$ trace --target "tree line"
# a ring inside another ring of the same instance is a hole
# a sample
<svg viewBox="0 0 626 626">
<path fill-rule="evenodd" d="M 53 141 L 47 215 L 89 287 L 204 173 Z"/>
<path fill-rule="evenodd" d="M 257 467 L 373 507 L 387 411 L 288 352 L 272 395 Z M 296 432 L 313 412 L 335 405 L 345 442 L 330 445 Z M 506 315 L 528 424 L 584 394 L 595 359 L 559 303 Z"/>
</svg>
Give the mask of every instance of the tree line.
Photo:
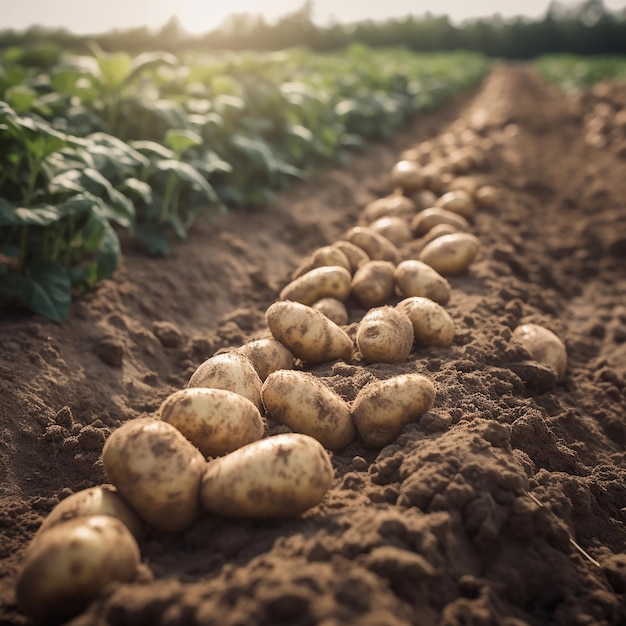
<svg viewBox="0 0 626 626">
<path fill-rule="evenodd" d="M 191 35 L 184 30 L 175 16 L 156 31 L 145 27 L 114 31 L 86 37 L 73 34 L 67 30 L 36 27 L 20 32 L 9 30 L 0 31 L 0 49 L 17 46 L 23 49 L 22 62 L 44 65 L 52 62 L 51 49 L 86 51 L 89 41 L 95 41 L 106 51 L 122 50 L 132 53 L 159 49 L 177 53 L 186 51 L 243 50 L 271 51 L 296 46 L 304 46 L 319 52 L 338 50 L 356 42 L 374 47 L 402 46 L 418 52 L 445 51 L 463 49 L 480 52 L 492 57 L 512 59 L 532 59 L 542 54 L 564 52 L 583 55 L 612 54 L 626 54 L 626 9 L 610 12 L 601 0 L 587 0 L 574 7 L 568 7 L 553 0 L 543 18 L 534 20 L 525 18 L 504 19 L 498 16 L 487 19 L 474 19 L 455 26 L 447 16 L 428 14 L 381 21 L 367 20 L 352 24 L 335 23 L 323 26 L 316 25 L 312 19 L 313 1 L 307 0 L 299 9 L 270 24 L 262 15 L 234 14 L 216 29 L 200 35 Z"/>
</svg>

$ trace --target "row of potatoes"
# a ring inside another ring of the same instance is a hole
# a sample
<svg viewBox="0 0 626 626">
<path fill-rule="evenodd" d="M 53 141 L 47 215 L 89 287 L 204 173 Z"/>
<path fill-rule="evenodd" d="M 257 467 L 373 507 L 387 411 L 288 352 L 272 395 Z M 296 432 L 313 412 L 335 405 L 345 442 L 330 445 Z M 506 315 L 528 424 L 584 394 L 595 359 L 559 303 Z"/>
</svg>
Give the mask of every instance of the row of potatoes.
<svg viewBox="0 0 626 626">
<path fill-rule="evenodd" d="M 265 315 L 270 336 L 208 358 L 192 375 L 186 387 L 172 394 L 161 405 L 158 418 L 138 418 L 121 425 L 106 441 L 101 457 L 111 485 L 97 486 L 66 497 L 47 517 L 26 552 L 15 592 L 21 610 L 38 623 L 59 623 L 81 612 L 109 583 L 135 580 L 141 561 L 139 543 L 147 529 L 174 533 L 186 530 L 203 510 L 227 516 L 269 519 L 295 516 L 318 504 L 330 488 L 334 474 L 328 451 L 338 452 L 358 438 L 365 447 L 377 450 L 394 441 L 405 425 L 431 409 L 436 393 L 431 380 L 414 372 L 367 384 L 350 404 L 306 368 L 339 359 L 361 363 L 406 362 L 414 346 L 450 346 L 454 337 L 454 322 L 444 307 L 451 297 L 447 276 L 465 273 L 479 250 L 479 240 L 469 232 L 477 205 L 493 206 L 497 201 L 496 190 L 459 175 L 484 163 L 484 154 L 478 147 L 459 152 L 449 139 L 430 149 L 439 156 L 438 169 L 425 162 L 425 149 L 418 147 L 395 165 L 390 175 L 396 191 L 367 205 L 360 213 L 359 225 L 349 230 L 341 240 L 319 249 L 303 262 Z M 352 337 L 347 331 L 349 302 L 366 309 Z M 293 432 L 265 437 L 266 417 L 289 428 Z M 419 255 L 411 254 L 410 244 L 419 240 Z"/>
</svg>

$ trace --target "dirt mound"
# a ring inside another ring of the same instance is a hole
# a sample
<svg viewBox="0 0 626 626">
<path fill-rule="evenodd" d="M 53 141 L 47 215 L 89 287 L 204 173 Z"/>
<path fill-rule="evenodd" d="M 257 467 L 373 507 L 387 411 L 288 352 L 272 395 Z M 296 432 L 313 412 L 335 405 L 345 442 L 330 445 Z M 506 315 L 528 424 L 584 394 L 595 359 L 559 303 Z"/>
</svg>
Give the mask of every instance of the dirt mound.
<svg viewBox="0 0 626 626">
<path fill-rule="evenodd" d="M 199 363 L 221 348 L 239 345 L 266 332 L 264 313 L 301 259 L 314 248 L 336 240 L 355 223 L 363 203 L 388 191 L 388 174 L 401 150 L 454 128 L 457 118 L 466 121 L 492 141 L 488 167 L 480 176 L 501 191 L 498 207 L 480 210 L 472 228 L 483 246 L 468 275 L 450 279 L 453 290 L 448 309 L 458 330 L 452 347 L 416 349 L 405 364 L 333 363 L 311 369 L 349 402 L 364 382 L 414 370 L 429 377 L 438 389 L 434 406 L 419 422 L 407 425 L 396 442 L 375 453 L 356 443 L 334 456 L 335 483 L 323 503 L 296 520 L 266 523 L 203 517 L 181 536 L 152 535 L 141 545 L 145 571 L 140 582 L 108 589 L 73 625 L 313 625 L 569 625 L 626 624 L 626 181 L 623 156 L 612 125 L 610 144 L 590 140 L 586 128 L 600 97 L 616 110 L 626 106 L 623 89 L 589 99 L 565 100 L 525 66 L 500 66 L 472 96 L 421 119 L 393 143 L 378 145 L 346 167 L 322 172 L 262 209 L 236 213 L 199 227 L 168 259 L 150 260 L 129 248 L 116 278 L 73 305 L 69 321 L 60 327 L 40 318 L 4 313 L 0 330 L 0 624 L 25 624 L 15 605 L 14 586 L 21 556 L 44 516 L 68 493 L 106 481 L 99 455 L 106 437 L 124 420 L 154 413 L 167 395 L 183 386 Z M 512 330 L 522 321 L 543 324 L 563 338 L 570 358 L 562 385 L 531 366 L 527 353 L 511 340 Z M 352 325 L 365 311 L 352 307 Z"/>
</svg>

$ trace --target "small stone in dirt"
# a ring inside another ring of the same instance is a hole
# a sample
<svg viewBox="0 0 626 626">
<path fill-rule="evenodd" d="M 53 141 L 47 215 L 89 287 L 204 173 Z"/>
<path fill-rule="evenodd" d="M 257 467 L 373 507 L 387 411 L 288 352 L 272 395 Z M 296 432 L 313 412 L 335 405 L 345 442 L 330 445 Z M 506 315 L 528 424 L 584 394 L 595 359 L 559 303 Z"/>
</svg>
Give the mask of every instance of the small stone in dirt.
<svg viewBox="0 0 626 626">
<path fill-rule="evenodd" d="M 530 390 L 539 393 L 543 393 L 554 388 L 557 380 L 555 372 L 550 368 L 534 361 L 522 361 L 524 362 L 510 363 L 508 366 L 514 373 L 518 375 Z"/>
<path fill-rule="evenodd" d="M 164 347 L 169 348 L 175 348 L 181 345 L 183 341 L 183 333 L 175 324 L 165 321 L 154 321 L 152 327 L 152 331 Z"/>
<path fill-rule="evenodd" d="M 363 457 L 359 456 L 355 456 L 352 460 L 352 466 L 355 471 L 363 471 L 367 470 L 368 466 L 367 462 Z"/>
<path fill-rule="evenodd" d="M 118 367 L 122 365 L 125 349 L 123 341 L 112 336 L 101 339 L 97 347 L 97 353 L 101 360 L 107 364 L 114 367 Z"/>
<path fill-rule="evenodd" d="M 95 428 L 92 426 L 87 426 L 82 428 L 78 436 L 78 440 L 83 450 L 90 451 L 100 450 L 104 444 L 105 438 L 105 434 L 101 429 Z"/>
</svg>

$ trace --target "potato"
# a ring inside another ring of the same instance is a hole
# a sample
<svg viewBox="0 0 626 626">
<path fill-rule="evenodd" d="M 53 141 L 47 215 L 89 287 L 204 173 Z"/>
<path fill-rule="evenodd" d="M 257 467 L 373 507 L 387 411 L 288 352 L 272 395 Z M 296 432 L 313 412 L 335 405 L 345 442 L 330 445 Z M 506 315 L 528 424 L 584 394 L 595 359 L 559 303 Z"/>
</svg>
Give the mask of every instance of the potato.
<svg viewBox="0 0 626 626">
<path fill-rule="evenodd" d="M 309 306 L 324 297 L 332 297 L 344 302 L 350 294 L 351 274 L 349 270 L 343 267 L 335 266 L 322 266 L 309 271 L 285 286 L 280 294 L 280 299 L 298 302 Z"/>
<path fill-rule="evenodd" d="M 428 189 L 424 189 L 416 193 L 412 197 L 413 201 L 415 202 L 417 211 L 422 211 L 428 208 L 433 207 L 438 197 L 432 191 Z M 411 219 L 415 216 L 413 215 L 407 219 Z"/>
<path fill-rule="evenodd" d="M 346 232 L 345 239 L 358 246 L 364 250 L 371 260 L 385 260 L 394 263 L 396 266 L 400 259 L 398 248 L 387 238 L 375 232 L 371 228 L 361 227 L 355 227 Z"/>
<path fill-rule="evenodd" d="M 204 361 L 194 372 L 187 383 L 187 387 L 201 387 L 223 389 L 237 393 L 250 401 L 259 408 L 261 407 L 260 392 L 262 382 L 253 365 L 243 354 L 234 351 L 215 355 Z"/>
<path fill-rule="evenodd" d="M 449 186 L 449 191 L 463 190 L 470 194 L 473 198 L 479 186 L 479 184 L 476 178 L 469 176 L 459 176 L 455 178 Z"/>
<path fill-rule="evenodd" d="M 395 267 L 391 262 L 385 261 L 370 261 L 360 267 L 355 274 L 352 280 L 352 284 L 351 293 L 360 304 L 366 308 L 383 305 L 395 296 L 395 281 L 394 277 Z"/>
<path fill-rule="evenodd" d="M 397 246 L 412 240 L 413 236 L 409 223 L 406 219 L 399 217 L 382 217 L 371 223 L 369 226 L 373 231 L 382 235 Z"/>
<path fill-rule="evenodd" d="M 393 442 L 398 436 L 405 425 L 431 409 L 435 395 L 435 389 L 430 380 L 419 374 L 404 374 L 388 379 L 371 383 L 363 388 L 358 394 L 352 406 L 352 413 L 358 433 L 364 445 L 368 448 L 379 449 Z"/>
<path fill-rule="evenodd" d="M 419 254 L 418 259 L 432 267 L 436 271 L 444 276 L 458 275 L 466 271 L 473 261 L 480 247 L 480 242 L 475 236 L 469 233 L 451 233 L 437 238 L 426 245 Z"/>
<path fill-rule="evenodd" d="M 125 423 L 112 433 L 103 448 L 102 459 L 107 476 L 143 520 L 157 530 L 165 532 L 178 532 L 188 528 L 196 518 L 199 508 L 198 494 L 200 481 L 205 462 L 200 452 L 173 426 L 163 421 L 150 418 L 137 418 Z"/>
<path fill-rule="evenodd" d="M 458 231 L 455 227 L 449 224 L 439 224 L 432 227 L 420 240 L 423 247 L 427 244 L 444 235 L 447 235 L 457 233 Z"/>
<path fill-rule="evenodd" d="M 556 374 L 558 380 L 563 381 L 567 366 L 567 352 L 564 343 L 550 330 L 542 326 L 535 324 L 522 324 L 513 331 L 512 338 L 521 344 L 530 355 L 532 359 L 552 369 Z"/>
<path fill-rule="evenodd" d="M 172 425 L 200 450 L 204 457 L 224 455 L 263 437 L 264 424 L 258 409 L 253 403 L 239 394 L 222 389 L 196 387 L 180 390 L 172 394 L 162 402 L 159 412 L 160 419 Z"/>
<path fill-rule="evenodd" d="M 43 521 L 38 531 L 39 534 L 60 523 L 77 518 L 91 516 L 109 516 L 117 519 L 125 525 L 136 539 L 140 540 L 145 534 L 144 525 L 132 508 L 115 488 L 111 485 L 103 485 L 82 490 L 72 494 L 59 502 Z"/>
<path fill-rule="evenodd" d="M 399 302 L 396 307 L 408 316 L 412 323 L 416 344 L 423 346 L 438 346 L 445 347 L 450 346 L 454 338 L 454 322 L 446 310 L 439 304 L 425 297 L 409 297 Z"/>
<path fill-rule="evenodd" d="M 299 265 L 292 275 L 292 281 L 310 271 L 319 267 L 332 266 L 339 266 L 351 271 L 350 262 L 344 253 L 338 248 L 331 246 L 324 246 L 317 249 Z"/>
<path fill-rule="evenodd" d="M 312 308 L 321 312 L 329 319 L 339 326 L 346 325 L 349 319 L 348 312 L 344 303 L 334 298 L 323 298 L 313 304 Z M 285 370 L 290 368 L 281 368 Z"/>
<path fill-rule="evenodd" d="M 465 175 L 475 168 L 475 162 L 471 151 L 466 148 L 459 148 L 451 152 L 448 157 L 448 161 L 453 172 L 458 175 Z"/>
<path fill-rule="evenodd" d="M 140 550 L 132 534 L 122 522 L 110 516 L 97 515 L 79 517 L 56 524 L 35 538 L 26 552 L 23 564 L 17 581 L 16 594 L 18 605 L 21 611 L 36 623 L 62 623 L 79 614 L 109 585 L 116 582 L 130 582 L 135 578 L 140 561 Z"/>
<path fill-rule="evenodd" d="M 394 275 L 395 280 L 398 290 L 402 296 L 407 297 L 416 296 L 428 298 L 444 306 L 449 302 L 451 294 L 451 289 L 448 281 L 430 266 L 418 260 L 410 259 L 400 263 L 395 270 Z"/>
<path fill-rule="evenodd" d="M 305 434 L 315 438 L 326 448 L 337 452 L 349 445 L 357 436 L 348 404 L 317 377 L 307 372 L 288 370 L 275 372 L 269 376 L 262 387 L 262 399 L 269 417 L 289 427 L 292 431 Z"/>
<path fill-rule="evenodd" d="M 290 369 L 294 367 L 294 356 L 286 347 L 274 338 L 265 338 L 251 341 L 238 348 L 236 351 L 248 358 L 262 382 L 266 379 L 268 375 L 274 371 L 282 369 Z"/>
<path fill-rule="evenodd" d="M 486 207 L 492 208 L 498 205 L 499 199 L 499 195 L 498 191 L 494 186 L 488 185 L 483 185 L 476 190 L 475 195 L 476 202 L 481 206 Z"/>
<path fill-rule="evenodd" d="M 356 344 L 365 361 L 369 363 L 383 362 L 388 363 L 394 363 L 406 361 L 411 351 L 414 339 L 412 322 L 405 313 L 389 306 L 385 306 L 371 309 L 367 312 L 358 325 L 356 335 Z"/>
<path fill-rule="evenodd" d="M 323 313 L 301 303 L 286 301 L 280 301 L 271 305 L 266 312 L 266 321 L 273 336 L 284 345 L 297 357 L 306 362 L 313 364 L 319 364 L 339 359 L 350 360 L 354 346 L 349 336 L 338 326 L 326 317 Z"/>
<path fill-rule="evenodd" d="M 364 263 L 370 260 L 370 259 L 366 252 L 361 248 L 352 243 L 342 240 L 338 240 L 331 245 L 341 250 L 348 259 L 350 264 L 350 270 L 352 274 Z"/>
<path fill-rule="evenodd" d="M 361 212 L 359 219 L 360 223 L 367 225 L 383 217 L 398 217 L 410 220 L 414 215 L 416 210 L 415 203 L 409 198 L 403 195 L 401 187 L 399 188 L 390 195 L 373 201 L 367 204 Z"/>
<path fill-rule="evenodd" d="M 476 208 L 471 194 L 464 190 L 456 190 L 447 192 L 436 201 L 435 206 L 441 208 L 451 211 L 460 215 L 469 221 L 475 216 Z"/>
<path fill-rule="evenodd" d="M 391 171 L 391 178 L 394 186 L 402 188 L 405 193 L 409 193 L 424 188 L 425 184 L 424 178 L 420 172 L 421 168 L 418 162 L 406 160 L 399 160 L 393 167 Z"/>
<path fill-rule="evenodd" d="M 423 236 L 435 226 L 441 224 L 447 224 L 451 225 L 458 231 L 465 231 L 469 229 L 469 223 L 465 218 L 458 214 L 448 210 L 436 207 L 431 207 L 417 214 L 410 224 L 411 230 L 416 237 Z"/>
<path fill-rule="evenodd" d="M 201 490 L 201 504 L 209 511 L 223 515 L 248 518 L 275 519 L 297 516 L 320 502 L 332 484 L 333 468 L 327 452 L 317 440 L 304 434 L 288 433 L 273 436 L 248 445 L 230 454 L 212 461 L 207 466 L 202 479 Z"/>
</svg>

